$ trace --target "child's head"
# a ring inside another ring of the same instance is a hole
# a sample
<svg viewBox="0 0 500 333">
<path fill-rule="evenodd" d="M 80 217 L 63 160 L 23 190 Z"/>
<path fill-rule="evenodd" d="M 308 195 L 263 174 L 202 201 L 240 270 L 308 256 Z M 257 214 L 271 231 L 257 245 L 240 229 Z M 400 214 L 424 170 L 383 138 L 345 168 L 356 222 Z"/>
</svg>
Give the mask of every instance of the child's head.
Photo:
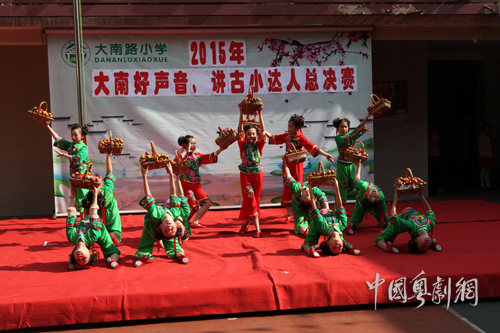
<svg viewBox="0 0 500 333">
<path fill-rule="evenodd" d="M 337 231 L 332 231 L 327 241 L 321 242 L 320 247 L 321 251 L 325 254 L 332 255 L 334 256 L 340 254 L 342 251 L 344 246 L 344 242 Z"/>
<path fill-rule="evenodd" d="M 196 149 L 196 141 L 194 137 L 190 135 L 185 135 L 187 136 L 182 136 L 178 138 L 178 142 L 179 146 L 183 147 L 184 149 L 187 153 L 191 153 L 195 151 Z"/>
<path fill-rule="evenodd" d="M 259 129 L 256 125 L 252 124 L 248 124 L 250 125 L 246 125 L 243 129 L 245 133 L 245 138 L 248 143 L 254 143 L 258 140 L 257 139 L 259 133 Z"/>
<path fill-rule="evenodd" d="M 407 246 L 410 253 L 422 254 L 423 253 L 427 252 L 431 247 L 432 242 L 430 237 L 429 236 L 426 231 L 422 231 L 418 236 L 409 241 Z"/>
<path fill-rule="evenodd" d="M 305 118 L 296 114 L 295 114 L 289 119 L 288 124 L 288 132 L 291 134 L 295 134 L 304 126 L 305 122 Z"/>
<path fill-rule="evenodd" d="M 94 191 L 90 189 L 86 197 L 86 198 L 83 199 L 81 204 L 83 208 L 88 209 L 90 209 L 90 207 L 93 201 L 94 195 Z M 106 201 L 104 196 L 101 190 L 98 194 L 97 201 L 98 207 L 99 205 L 99 210 L 100 210 L 106 206 Z"/>
<path fill-rule="evenodd" d="M 70 265 L 74 266 L 70 268 L 83 268 L 93 266 L 98 260 L 99 256 L 99 252 L 94 249 L 89 249 L 85 246 L 83 247 L 78 247 L 71 253 L 69 257 Z"/>
<path fill-rule="evenodd" d="M 189 236 L 189 232 L 187 230 L 183 231 L 183 229 L 179 228 L 177 224 L 173 219 L 171 215 L 167 213 L 162 219 L 162 223 L 160 224 L 159 228 L 156 229 L 154 233 L 154 237 L 159 240 L 166 239 L 171 239 L 175 237 L 181 237 L 185 239 Z"/>
<path fill-rule="evenodd" d="M 311 199 L 311 194 L 309 188 L 305 188 L 302 193 L 299 204 L 299 209 L 306 215 L 307 215 L 309 210 L 312 208 Z"/>
<path fill-rule="evenodd" d="M 350 123 L 349 119 L 345 118 L 337 118 L 333 120 L 333 125 L 341 135 L 344 135 L 349 131 Z"/>
<path fill-rule="evenodd" d="M 361 201 L 361 205 L 364 210 L 368 211 L 373 210 L 377 213 L 381 212 L 383 208 L 383 203 L 380 197 L 380 193 L 379 192 L 376 188 L 372 188 L 367 194 L 365 198 Z"/>
<path fill-rule="evenodd" d="M 87 135 L 89 131 L 87 126 L 83 126 L 83 127 L 79 124 L 73 124 L 71 127 L 71 135 L 73 143 L 77 143 L 81 141 L 83 136 Z"/>
</svg>

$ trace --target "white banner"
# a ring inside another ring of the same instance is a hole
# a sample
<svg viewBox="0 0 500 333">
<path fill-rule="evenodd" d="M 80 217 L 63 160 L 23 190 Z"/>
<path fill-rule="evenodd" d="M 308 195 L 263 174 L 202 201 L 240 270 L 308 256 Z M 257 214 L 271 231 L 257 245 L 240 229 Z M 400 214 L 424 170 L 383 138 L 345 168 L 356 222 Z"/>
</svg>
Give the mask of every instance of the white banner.
<svg viewBox="0 0 500 333">
<path fill-rule="evenodd" d="M 217 128 L 237 127 L 239 114 L 238 105 L 248 92 L 249 85 L 253 85 L 256 96 L 261 98 L 264 104 L 263 116 L 267 132 L 278 134 L 286 132 L 288 119 L 294 114 L 303 115 L 307 121 L 303 132 L 308 139 L 336 157 L 338 153 L 334 138 L 335 130 L 332 126 L 332 120 L 338 117 L 349 118 L 354 128 L 365 115 L 372 89 L 371 61 L 367 59 L 371 51 L 370 40 L 364 40 L 365 46 L 353 39 L 356 33 L 335 39 L 323 33 L 281 34 L 272 35 L 256 34 L 221 35 L 201 41 L 194 35 L 84 35 L 86 119 L 90 129 L 88 139 L 89 157 L 97 174 L 105 174 L 105 155 L 98 154 L 97 141 L 107 138 L 111 129 L 114 136 L 124 140 L 125 147 L 121 155 L 113 157 L 113 171 L 117 179 L 115 186 L 115 197 L 121 210 L 139 210 L 138 200 L 144 195 L 138 157 L 151 149 L 149 141 L 153 140 L 159 153 L 176 154 L 178 136 L 192 134 L 198 142 L 197 152 L 209 153 L 219 149 L 215 142 Z M 78 122 L 77 110 L 74 44 L 70 35 L 49 35 L 48 43 L 50 80 L 50 110 L 55 118 L 52 126 L 60 136 L 70 140 L 69 125 Z M 215 205 L 228 206 L 242 204 L 238 166 L 241 162 L 237 145 L 233 145 L 221 154 L 218 163 L 200 167 L 202 186 Z M 261 162 L 264 169 L 263 204 L 279 203 L 282 193 L 281 156 L 284 152 L 284 146 L 266 144 Z M 54 153 L 54 175 L 57 212 L 65 212 L 69 193 L 69 166 L 66 159 L 59 159 Z M 149 173 L 151 191 L 158 200 L 166 200 L 168 196 L 168 179 L 165 170 L 154 170 Z M 373 147 L 372 132 L 368 132 L 363 138 L 370 157 L 363 170 L 366 179 L 373 180 Z M 305 174 L 317 169 L 317 164 L 321 159 L 327 169 L 336 169 L 325 158 L 309 156 L 304 164 Z M 332 189 L 325 188 L 328 194 L 333 195 Z"/>
</svg>

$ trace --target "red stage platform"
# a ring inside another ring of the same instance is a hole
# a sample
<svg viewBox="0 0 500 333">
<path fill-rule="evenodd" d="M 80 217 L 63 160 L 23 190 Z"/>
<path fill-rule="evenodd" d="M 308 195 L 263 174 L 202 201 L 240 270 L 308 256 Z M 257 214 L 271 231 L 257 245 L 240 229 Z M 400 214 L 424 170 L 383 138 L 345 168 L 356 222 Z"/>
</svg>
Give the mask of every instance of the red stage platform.
<svg viewBox="0 0 500 333">
<path fill-rule="evenodd" d="M 500 231 L 500 205 L 481 201 L 431 201 L 431 205 L 436 213 L 438 223 L 434 235 L 445 249 L 440 253 L 430 251 L 423 255 L 410 255 L 406 248 L 407 234 L 399 237 L 394 244 L 403 253 L 391 255 L 375 247 L 374 240 L 379 231 L 373 218 L 363 221 L 362 228 L 353 236 L 345 236 L 363 252 L 359 257 L 344 254 L 334 257 L 311 258 L 300 250 L 303 238 L 292 233 L 292 224 L 284 224 L 284 209 L 262 209 L 263 238 L 253 239 L 254 232 L 242 235 L 237 234 L 241 221 L 236 220 L 239 211 L 209 211 L 203 222 L 210 227 L 203 229 L 194 229 L 195 235 L 183 246 L 190 260 L 188 266 L 166 258 L 164 253 L 140 269 L 134 267 L 134 254 L 138 246 L 142 229 L 142 215 L 122 215 L 123 237 L 121 267 L 117 270 L 109 269 L 102 258 L 95 268 L 88 270 L 67 272 L 67 259 L 72 247 L 65 237 L 65 219 L 0 220 L 0 330 L 30 327 L 216 314 L 278 310 L 341 305 L 370 304 L 375 303 L 375 290 L 369 290 L 367 281 L 372 284 L 377 273 L 385 282 L 378 288 L 377 303 L 389 303 L 388 289 L 391 281 L 406 277 L 406 291 L 408 299 L 414 295 L 412 279 L 424 272 L 419 278 L 426 278 L 428 294 L 433 294 L 437 277 L 444 278 L 442 291 L 450 280 L 452 303 L 460 293 L 459 282 L 461 278 L 472 283 L 477 279 L 478 297 L 500 297 L 500 248 L 498 238 Z M 464 301 L 474 303 L 469 297 L 474 297 L 473 289 L 466 289 Z M 406 204 L 402 201 L 398 206 L 400 210 L 409 205 L 422 210 L 421 203 Z M 430 303 L 431 295 L 424 298 Z"/>
</svg>

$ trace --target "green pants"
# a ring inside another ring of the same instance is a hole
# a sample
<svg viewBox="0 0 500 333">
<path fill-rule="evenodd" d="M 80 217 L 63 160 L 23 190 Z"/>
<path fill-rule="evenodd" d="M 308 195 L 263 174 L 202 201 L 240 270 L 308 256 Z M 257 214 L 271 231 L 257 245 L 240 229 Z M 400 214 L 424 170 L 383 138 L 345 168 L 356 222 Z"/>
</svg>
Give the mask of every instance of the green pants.
<svg viewBox="0 0 500 333">
<path fill-rule="evenodd" d="M 292 201 L 292 205 L 294 221 L 294 230 L 296 235 L 300 234 L 300 229 L 301 227 L 308 228 L 309 225 L 305 215 L 304 214 L 297 206 L 294 201 Z"/>
<path fill-rule="evenodd" d="M 337 167 L 336 171 L 337 179 L 339 186 L 339 191 L 343 202 L 347 201 L 347 194 L 354 189 L 354 184 L 356 168 L 355 164 L 351 163 L 345 163 L 337 160 Z"/>
<path fill-rule="evenodd" d="M 112 233 L 115 234 L 119 242 L 121 242 L 121 235 L 122 231 L 121 220 L 118 208 L 116 206 L 111 213 L 107 214 L 105 222 L 108 233 Z"/>
<path fill-rule="evenodd" d="M 89 191 L 88 189 L 77 189 L 76 194 L 75 203 L 76 209 L 81 213 L 85 210 L 81 207 L 82 205 L 82 200 L 86 198 Z"/>
</svg>

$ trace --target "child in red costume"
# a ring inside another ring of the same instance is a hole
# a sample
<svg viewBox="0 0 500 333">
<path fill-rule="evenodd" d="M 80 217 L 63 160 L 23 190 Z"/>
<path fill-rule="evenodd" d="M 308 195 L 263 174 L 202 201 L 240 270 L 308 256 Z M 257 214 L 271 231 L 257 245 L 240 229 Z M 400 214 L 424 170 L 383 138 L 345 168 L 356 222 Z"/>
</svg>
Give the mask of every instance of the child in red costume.
<svg viewBox="0 0 500 333">
<path fill-rule="evenodd" d="M 215 152 L 208 154 L 195 153 L 196 147 L 196 141 L 194 137 L 189 135 L 179 137 L 178 143 L 182 148 L 182 157 L 187 159 L 190 164 L 190 169 L 188 173 L 180 175 L 183 191 L 191 197 L 190 192 L 191 191 L 201 207 L 196 214 L 194 219 L 191 224 L 192 228 L 206 227 L 199 222 L 211 206 L 212 202 L 206 193 L 201 187 L 201 179 L 199 169 L 202 164 L 210 164 L 218 162 L 218 156 L 225 148 L 221 148 Z M 196 204 L 193 208 L 193 200 L 190 201 L 191 208 L 193 212 L 198 208 Z"/>
<path fill-rule="evenodd" d="M 325 152 L 316 145 L 310 142 L 302 133 L 301 128 L 305 125 L 305 120 L 303 116 L 299 116 L 295 114 L 290 119 L 288 123 L 288 133 L 277 135 L 273 135 L 267 132 L 265 133 L 269 138 L 269 144 L 277 145 L 285 143 L 287 151 L 294 148 L 299 149 L 303 147 L 314 157 L 321 155 L 325 156 L 332 164 L 334 161 L 333 156 Z M 292 217 L 292 194 L 288 186 L 284 186 L 284 188 L 281 205 L 286 207 L 287 211 L 287 215 L 286 222 L 289 222 Z M 301 184 L 303 181 L 303 163 L 293 165 L 289 165 L 290 173 L 293 178 Z"/>
<path fill-rule="evenodd" d="M 237 139 L 240 151 L 242 162 L 239 166 L 240 174 L 240 181 L 243 200 L 239 218 L 245 222 L 238 233 L 243 233 L 247 232 L 251 221 L 255 221 L 256 231 L 256 238 L 263 237 L 259 226 L 260 204 L 260 198 L 263 182 L 263 175 L 262 168 L 260 161 L 262 153 L 266 140 L 264 122 L 262 118 L 262 107 L 258 110 L 260 124 L 260 128 L 253 124 L 243 127 L 243 114 L 240 108 L 240 116 L 238 128 L 239 133 Z"/>
</svg>

